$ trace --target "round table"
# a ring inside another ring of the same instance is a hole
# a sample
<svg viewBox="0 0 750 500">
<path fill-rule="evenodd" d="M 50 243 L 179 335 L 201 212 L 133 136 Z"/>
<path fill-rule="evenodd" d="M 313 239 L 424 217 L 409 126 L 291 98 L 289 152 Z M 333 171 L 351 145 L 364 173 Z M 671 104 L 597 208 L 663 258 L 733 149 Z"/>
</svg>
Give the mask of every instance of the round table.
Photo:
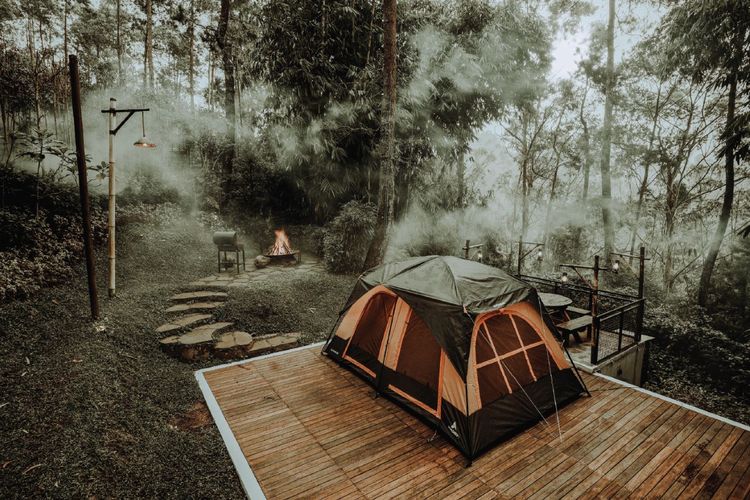
<svg viewBox="0 0 750 500">
<path fill-rule="evenodd" d="M 548 310 L 553 311 L 557 311 L 564 310 L 568 306 L 572 304 L 573 300 L 563 295 L 552 293 L 545 293 L 541 292 L 538 294 L 542 303 Z"/>
</svg>

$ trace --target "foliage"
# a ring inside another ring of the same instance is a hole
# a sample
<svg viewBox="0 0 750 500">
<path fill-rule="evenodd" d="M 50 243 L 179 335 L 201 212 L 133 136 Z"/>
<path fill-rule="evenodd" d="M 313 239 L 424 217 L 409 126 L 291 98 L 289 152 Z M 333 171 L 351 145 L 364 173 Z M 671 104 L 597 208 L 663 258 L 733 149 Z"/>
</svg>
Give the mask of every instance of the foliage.
<svg viewBox="0 0 750 500">
<path fill-rule="evenodd" d="M 168 203 L 179 204 L 181 200 L 180 194 L 176 188 L 169 185 L 151 168 L 142 168 L 135 171 L 130 178 L 126 187 L 120 195 L 122 202 L 126 204 L 139 204 L 156 205 L 162 203 Z"/>
<path fill-rule="evenodd" d="M 691 368 L 688 372 L 709 378 L 714 386 L 724 391 L 743 395 L 744 389 L 750 382 L 750 343 L 748 338 L 742 342 L 731 339 L 724 333 L 713 328 L 707 315 L 688 304 L 681 304 L 676 307 L 665 306 L 650 308 L 644 322 L 644 333 L 655 337 L 657 343 L 682 363 Z"/>
<path fill-rule="evenodd" d="M 372 236 L 376 212 L 375 207 L 371 204 L 364 203 L 355 200 L 343 205 L 340 211 L 326 227 L 326 232 L 324 238 L 324 261 L 327 269 L 333 272 L 342 273 L 360 271 Z"/>
<path fill-rule="evenodd" d="M 0 214 L 0 289 L 0 302 L 15 299 L 27 298 L 44 286 L 61 283 L 75 275 L 75 266 L 79 260 L 83 250 L 81 238 L 82 231 L 79 217 L 55 215 L 43 211 L 36 219 L 24 213 L 14 213 L 2 210 Z M 106 233 L 106 219 L 101 212 L 96 212 L 92 218 L 92 230 L 97 241 L 102 242 Z"/>
</svg>

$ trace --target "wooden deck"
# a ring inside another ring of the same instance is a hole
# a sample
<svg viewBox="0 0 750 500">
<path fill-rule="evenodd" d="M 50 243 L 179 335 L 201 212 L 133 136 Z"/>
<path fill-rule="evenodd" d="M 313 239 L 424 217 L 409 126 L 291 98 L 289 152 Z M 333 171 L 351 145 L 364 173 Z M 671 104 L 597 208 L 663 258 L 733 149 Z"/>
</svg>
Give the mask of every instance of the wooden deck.
<svg viewBox="0 0 750 500">
<path fill-rule="evenodd" d="M 548 428 L 543 422 L 496 447 L 466 468 L 460 452 L 440 437 L 428 443 L 432 431 L 404 410 L 383 398 L 373 399 L 373 390 L 360 379 L 319 354 L 319 346 L 207 371 L 202 374 L 221 411 L 217 421 L 225 419 L 234 438 L 265 495 L 271 499 L 301 497 L 328 498 L 488 498 L 531 497 L 535 498 L 660 497 L 746 498 L 750 492 L 750 432 L 679 405 L 599 377 L 583 374 L 593 397 L 583 397 L 560 411 L 561 443 L 553 416 Z"/>
</svg>

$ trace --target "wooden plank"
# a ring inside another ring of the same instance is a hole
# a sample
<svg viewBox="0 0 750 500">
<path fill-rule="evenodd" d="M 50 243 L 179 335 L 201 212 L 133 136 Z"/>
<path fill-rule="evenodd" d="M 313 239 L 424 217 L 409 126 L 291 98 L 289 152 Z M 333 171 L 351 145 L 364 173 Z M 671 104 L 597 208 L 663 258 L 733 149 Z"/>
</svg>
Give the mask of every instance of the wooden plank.
<svg viewBox="0 0 750 500">
<path fill-rule="evenodd" d="M 737 442 L 728 456 L 707 480 L 699 495 L 704 498 L 709 498 L 715 495 L 727 496 L 733 489 L 737 479 L 742 475 L 735 472 L 735 469 L 742 467 L 742 458 L 747 457 L 750 450 L 750 432 L 744 432 L 739 441 Z"/>
<path fill-rule="evenodd" d="M 593 397 L 582 397 L 558 411 L 562 439 L 560 443 L 555 415 L 493 448 L 465 469 L 463 455 L 441 435 L 429 443 L 434 430 L 384 397 L 373 399 L 373 387 L 311 349 L 302 351 L 205 372 L 205 378 L 259 482 L 269 498 L 505 498 L 584 498 L 646 496 L 741 498 L 750 492 L 750 433 L 650 395 L 589 374 L 581 374 Z"/>
<path fill-rule="evenodd" d="M 649 492 L 649 495 L 654 495 L 663 496 L 671 486 L 684 469 L 692 460 L 706 445 L 713 438 L 720 427 L 722 423 L 700 416 L 696 417 L 701 423 L 700 427 L 691 435 L 692 445 L 685 452 L 672 457 L 676 460 L 669 462 L 670 468 L 654 486 Z"/>
<path fill-rule="evenodd" d="M 711 475 L 724 460 L 744 432 L 738 428 L 731 428 L 727 424 L 726 427 L 729 433 L 720 445 L 716 447 L 712 454 L 698 473 L 694 475 L 692 479 L 680 494 L 683 496 L 696 496 L 702 489 Z"/>
</svg>

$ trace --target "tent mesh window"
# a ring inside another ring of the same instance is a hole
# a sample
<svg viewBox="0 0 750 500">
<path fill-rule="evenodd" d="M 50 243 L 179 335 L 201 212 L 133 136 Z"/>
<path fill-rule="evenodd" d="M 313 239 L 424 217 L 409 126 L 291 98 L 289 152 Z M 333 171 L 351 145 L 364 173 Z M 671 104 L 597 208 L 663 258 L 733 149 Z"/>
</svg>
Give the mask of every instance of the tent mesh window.
<svg viewBox="0 0 750 500">
<path fill-rule="evenodd" d="M 416 314 L 412 313 L 402 341 L 396 371 L 437 392 L 439 383 L 440 361 L 441 350 L 428 327 Z"/>
<path fill-rule="evenodd" d="M 364 310 L 351 339 L 349 354 L 356 358 L 361 357 L 373 359 L 377 359 L 387 326 L 389 318 L 392 314 L 396 302 L 395 298 L 382 293 L 376 295 L 370 299 Z M 361 356 L 364 352 L 365 356 Z"/>
<path fill-rule="evenodd" d="M 489 318 L 479 327 L 476 342 L 476 352 L 477 378 L 482 406 L 489 404 L 510 392 L 514 392 L 548 374 L 551 367 L 554 372 L 558 369 L 550 360 L 546 347 L 537 331 L 524 319 L 516 315 L 500 314 Z"/>
<path fill-rule="evenodd" d="M 496 363 L 492 363 L 477 369 L 477 375 L 478 382 L 481 401 L 483 406 L 492 402 L 510 393 L 505 381 L 499 365 Z"/>
</svg>

